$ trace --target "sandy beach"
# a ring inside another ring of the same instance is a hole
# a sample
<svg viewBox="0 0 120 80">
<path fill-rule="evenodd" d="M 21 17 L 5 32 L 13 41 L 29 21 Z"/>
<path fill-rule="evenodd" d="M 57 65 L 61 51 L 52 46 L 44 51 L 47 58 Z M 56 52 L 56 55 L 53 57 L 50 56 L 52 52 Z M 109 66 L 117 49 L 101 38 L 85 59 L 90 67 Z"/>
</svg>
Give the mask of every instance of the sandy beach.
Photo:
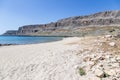
<svg viewBox="0 0 120 80">
<path fill-rule="evenodd" d="M 66 38 L 60 41 L 45 43 L 38 44 L 22 45 L 18 45 L 4 46 L 0 47 L 0 80 L 112 80 L 114 79 L 119 80 L 120 74 L 120 67 L 119 63 L 120 59 L 120 55 L 115 55 L 118 51 L 120 49 L 119 45 L 119 41 L 113 41 L 115 40 L 111 38 L 99 37 L 83 37 L 81 38 L 73 37 L 71 38 Z"/>
<path fill-rule="evenodd" d="M 72 52 L 77 52 L 78 48 L 81 47 L 77 44 L 73 45 L 69 45 L 67 44 L 75 41 L 80 39 L 78 38 L 68 38 L 61 41 L 52 42 L 48 43 L 35 44 L 27 45 L 22 45 L 6 46 L 0 47 L 0 80 L 79 80 L 79 74 L 77 74 L 75 68 L 78 63 L 79 63 L 78 56 L 77 56 Z"/>
</svg>

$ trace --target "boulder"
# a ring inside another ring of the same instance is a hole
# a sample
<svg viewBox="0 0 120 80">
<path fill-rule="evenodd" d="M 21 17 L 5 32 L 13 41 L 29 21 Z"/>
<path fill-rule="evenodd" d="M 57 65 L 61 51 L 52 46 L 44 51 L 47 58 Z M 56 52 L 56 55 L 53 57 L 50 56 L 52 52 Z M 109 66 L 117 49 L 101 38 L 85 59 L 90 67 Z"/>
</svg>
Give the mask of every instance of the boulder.
<svg viewBox="0 0 120 80">
<path fill-rule="evenodd" d="M 111 38 L 113 36 L 111 35 L 105 35 L 105 38 Z"/>
<path fill-rule="evenodd" d="M 105 70 L 104 72 L 111 76 L 112 76 L 116 74 L 115 71 L 115 70 L 110 69 L 112 70 L 108 69 L 110 70 Z"/>
<path fill-rule="evenodd" d="M 98 69 L 95 70 L 95 75 L 98 77 L 102 78 L 104 76 L 104 72 L 102 70 Z"/>
<path fill-rule="evenodd" d="M 120 66 L 120 64 L 118 63 L 112 63 L 112 67 L 115 68 L 119 68 Z"/>
<path fill-rule="evenodd" d="M 102 80 L 98 77 L 92 77 L 90 78 L 88 79 L 90 80 Z"/>
<path fill-rule="evenodd" d="M 115 42 L 111 42 L 108 44 L 112 47 L 114 47 L 116 45 Z"/>
</svg>

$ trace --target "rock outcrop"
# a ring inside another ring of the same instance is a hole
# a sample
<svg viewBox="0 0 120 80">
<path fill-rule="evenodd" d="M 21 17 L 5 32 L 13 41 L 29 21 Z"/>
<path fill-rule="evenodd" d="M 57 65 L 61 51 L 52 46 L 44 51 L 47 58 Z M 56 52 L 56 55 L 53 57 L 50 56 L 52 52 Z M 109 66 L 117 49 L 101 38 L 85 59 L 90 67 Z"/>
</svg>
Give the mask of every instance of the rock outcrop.
<svg viewBox="0 0 120 80">
<path fill-rule="evenodd" d="M 95 14 L 84 16 L 80 16 L 67 18 L 56 21 L 58 22 L 47 23 L 49 24 L 35 25 L 29 25 L 23 26 L 18 29 L 17 33 L 15 32 L 14 31 L 12 35 L 29 35 L 33 36 L 31 35 L 40 36 L 78 36 L 91 35 L 89 34 L 93 35 L 97 35 L 108 34 L 110 32 L 118 31 L 117 32 L 120 30 L 120 11 L 118 10 L 115 11 L 110 11 L 100 12 Z M 8 30 L 4 35 L 11 35 L 11 32 L 10 34 Z M 114 28 L 116 29 L 113 29 Z"/>
<path fill-rule="evenodd" d="M 108 36 L 104 36 L 90 37 L 85 37 L 79 41 L 79 44 L 83 47 L 76 55 L 80 56 L 80 64 L 77 68 L 78 70 L 82 68 L 86 73 L 85 75 L 81 76 L 82 78 L 83 76 L 83 79 L 79 78 L 82 80 L 119 80 L 120 78 L 120 45 L 119 47 L 120 43 L 120 38 L 116 38 L 115 36 L 111 36 L 113 37 L 106 35 Z M 69 43 L 69 45 L 78 44 L 76 43 Z M 108 44 L 112 42 L 112 46 Z M 113 44 L 114 44 L 116 45 L 113 46 Z M 81 72 L 82 74 L 83 72 L 83 71 Z M 97 77 L 98 79 L 95 78 Z"/>
<path fill-rule="evenodd" d="M 5 33 L 3 34 L 6 35 L 17 35 L 18 31 L 16 30 L 10 30 Z"/>
</svg>

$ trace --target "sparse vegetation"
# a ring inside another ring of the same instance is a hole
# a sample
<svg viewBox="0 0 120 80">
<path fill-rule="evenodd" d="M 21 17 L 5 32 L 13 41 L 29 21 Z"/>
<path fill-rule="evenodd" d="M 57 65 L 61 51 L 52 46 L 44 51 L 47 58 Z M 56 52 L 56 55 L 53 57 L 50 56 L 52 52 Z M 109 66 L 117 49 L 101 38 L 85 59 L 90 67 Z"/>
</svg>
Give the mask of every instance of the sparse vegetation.
<svg viewBox="0 0 120 80">
<path fill-rule="evenodd" d="M 86 73 L 84 69 L 83 68 L 79 68 L 79 73 L 81 76 L 86 75 Z"/>
</svg>

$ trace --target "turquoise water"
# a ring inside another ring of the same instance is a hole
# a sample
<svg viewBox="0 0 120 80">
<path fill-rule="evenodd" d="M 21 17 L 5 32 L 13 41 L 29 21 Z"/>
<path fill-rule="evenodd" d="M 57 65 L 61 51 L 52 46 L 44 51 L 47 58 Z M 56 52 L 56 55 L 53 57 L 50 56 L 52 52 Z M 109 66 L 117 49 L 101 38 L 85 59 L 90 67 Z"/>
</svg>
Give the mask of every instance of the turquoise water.
<svg viewBox="0 0 120 80">
<path fill-rule="evenodd" d="M 39 37 L 25 36 L 0 36 L 0 44 L 34 44 L 38 43 L 49 42 L 59 40 L 60 40 L 64 37 Z"/>
</svg>

